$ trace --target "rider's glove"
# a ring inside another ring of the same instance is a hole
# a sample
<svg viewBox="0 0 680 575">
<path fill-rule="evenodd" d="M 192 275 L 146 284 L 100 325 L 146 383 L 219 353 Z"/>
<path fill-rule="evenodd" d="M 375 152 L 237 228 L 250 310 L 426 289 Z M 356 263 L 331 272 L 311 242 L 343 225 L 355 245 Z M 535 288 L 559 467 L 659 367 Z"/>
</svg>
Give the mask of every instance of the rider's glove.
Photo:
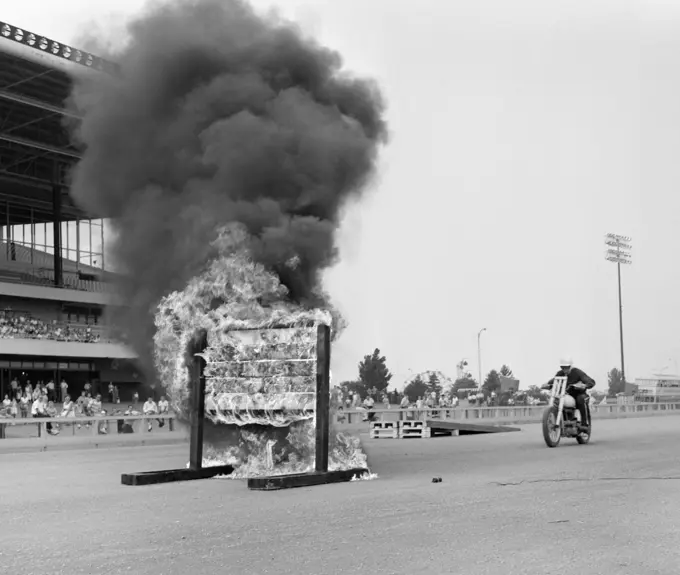
<svg viewBox="0 0 680 575">
<path fill-rule="evenodd" d="M 542 384 L 541 389 L 546 390 L 550 389 L 551 388 L 551 384 L 547 383 L 543 385 Z"/>
<path fill-rule="evenodd" d="M 573 384 L 573 387 L 577 389 L 586 389 L 586 385 L 584 383 L 580 382 L 579 383 Z"/>
</svg>

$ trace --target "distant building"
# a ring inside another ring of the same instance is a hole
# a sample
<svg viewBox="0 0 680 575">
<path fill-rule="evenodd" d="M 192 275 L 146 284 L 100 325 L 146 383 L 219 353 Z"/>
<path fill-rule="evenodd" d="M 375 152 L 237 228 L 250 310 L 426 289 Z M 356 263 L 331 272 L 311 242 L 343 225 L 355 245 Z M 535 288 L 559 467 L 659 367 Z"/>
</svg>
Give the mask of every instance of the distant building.
<svg viewBox="0 0 680 575">
<path fill-rule="evenodd" d="M 665 375 L 653 375 L 652 377 L 634 380 L 637 388 L 635 395 L 637 401 L 646 402 L 655 402 L 680 401 L 680 376 L 664 374 Z"/>
</svg>

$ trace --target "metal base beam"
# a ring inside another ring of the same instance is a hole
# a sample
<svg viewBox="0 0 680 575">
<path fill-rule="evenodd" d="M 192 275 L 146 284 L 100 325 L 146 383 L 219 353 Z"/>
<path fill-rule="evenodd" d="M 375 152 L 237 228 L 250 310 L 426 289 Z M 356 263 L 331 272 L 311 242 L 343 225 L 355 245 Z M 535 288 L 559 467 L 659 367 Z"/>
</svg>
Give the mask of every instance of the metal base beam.
<svg viewBox="0 0 680 575">
<path fill-rule="evenodd" d="M 248 486 L 249 490 L 271 491 L 285 489 L 323 485 L 350 481 L 355 477 L 357 478 L 368 472 L 368 469 L 362 468 L 355 468 L 348 470 L 304 473 L 265 477 L 248 479 Z"/>
<path fill-rule="evenodd" d="M 169 483 L 174 482 L 211 478 L 222 475 L 230 475 L 234 470 L 233 466 L 229 465 L 192 469 L 188 468 L 171 470 L 142 472 L 126 474 L 122 474 L 121 481 L 122 485 L 136 486 Z"/>
</svg>

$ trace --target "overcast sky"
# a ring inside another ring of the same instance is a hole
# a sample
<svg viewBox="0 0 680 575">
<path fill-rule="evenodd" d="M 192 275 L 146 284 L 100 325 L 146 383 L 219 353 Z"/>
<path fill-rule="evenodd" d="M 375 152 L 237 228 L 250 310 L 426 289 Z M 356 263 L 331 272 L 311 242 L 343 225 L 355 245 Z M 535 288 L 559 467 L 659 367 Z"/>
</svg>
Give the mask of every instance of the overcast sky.
<svg viewBox="0 0 680 575">
<path fill-rule="evenodd" d="M 623 269 L 624 330 L 628 379 L 647 376 L 665 365 L 674 373 L 680 357 L 680 271 L 675 259 L 680 250 L 680 80 L 676 79 L 680 54 L 680 0 L 438 0 L 257 0 L 259 6 L 275 5 L 345 57 L 347 68 L 378 78 L 388 99 L 392 141 L 383 154 L 380 177 L 369 199 L 349 213 L 340 234 L 343 260 L 327 277 L 327 284 L 351 324 L 333 351 L 334 381 L 355 377 L 357 361 L 377 346 L 385 353 L 399 387 L 410 370 L 440 369 L 455 378 L 455 364 L 465 356 L 477 373 L 477 331 L 484 327 L 482 354 L 484 372 L 508 362 L 524 386 L 543 383 L 556 369 L 560 355 L 568 354 L 605 389 L 607 370 L 620 364 L 615 265 L 604 261 L 606 231 L 632 236 L 634 264 Z M 35 0 L 3 3 L 0 19 L 61 41 L 71 42 L 93 21 L 106 36 L 116 38 L 116 27 L 143 7 L 143 0 Z"/>
</svg>

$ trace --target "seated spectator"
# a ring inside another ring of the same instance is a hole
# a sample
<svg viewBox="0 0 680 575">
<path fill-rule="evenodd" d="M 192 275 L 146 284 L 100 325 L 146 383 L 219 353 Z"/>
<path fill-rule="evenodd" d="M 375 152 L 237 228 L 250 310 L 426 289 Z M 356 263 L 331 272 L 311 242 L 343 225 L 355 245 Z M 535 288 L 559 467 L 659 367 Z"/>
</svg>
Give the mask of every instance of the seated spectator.
<svg viewBox="0 0 680 575">
<path fill-rule="evenodd" d="M 82 404 L 82 411 L 85 416 L 91 416 L 95 415 L 93 408 L 93 403 L 94 399 L 92 398 L 91 393 L 87 392 L 85 396 L 85 400 Z M 93 422 L 89 422 L 85 424 L 87 428 L 91 427 L 92 423 Z"/>
<path fill-rule="evenodd" d="M 133 433 L 134 431 L 133 425 L 135 420 L 118 420 L 118 433 Z M 127 409 L 124 413 L 125 416 L 136 416 L 141 415 L 139 411 L 134 410 L 133 406 L 129 405 Z"/>
<path fill-rule="evenodd" d="M 159 415 L 165 414 L 169 414 L 169 403 L 166 399 L 165 396 L 161 396 L 158 405 L 158 411 Z M 159 419 L 159 427 L 164 427 L 164 418 Z"/>
<path fill-rule="evenodd" d="M 81 410 L 85 409 L 82 407 L 87 403 L 88 399 L 86 395 L 86 391 L 82 390 L 81 395 L 77 398 L 76 403 Z"/>
<path fill-rule="evenodd" d="M 28 415 L 31 403 L 31 400 L 28 394 L 24 393 L 20 398 L 19 403 L 19 410 L 22 418 L 28 418 Z"/>
<path fill-rule="evenodd" d="M 69 395 L 65 395 L 64 402 L 62 406 L 61 417 L 64 418 L 75 418 L 75 411 L 76 405 L 71 399 Z"/>
<path fill-rule="evenodd" d="M 362 421 L 373 421 L 375 417 L 375 411 L 373 411 L 375 402 L 373 398 L 369 395 L 364 399 L 362 406 L 367 412 L 365 417 Z"/>
<path fill-rule="evenodd" d="M 95 398 L 90 401 L 89 409 L 92 415 L 97 416 L 105 415 L 106 413 L 102 407 L 101 395 L 97 394 Z M 99 434 L 108 434 L 107 421 L 99 422 L 98 431 Z"/>
<path fill-rule="evenodd" d="M 48 418 L 49 416 L 47 412 L 47 401 L 46 396 L 43 396 L 34 401 L 31 408 L 31 413 L 34 418 Z M 47 421 L 46 424 L 46 428 L 47 432 L 51 435 L 56 435 L 60 432 L 53 429 L 51 422 Z"/>
<path fill-rule="evenodd" d="M 59 415 L 53 401 L 49 401 L 49 398 L 48 401 L 46 408 L 46 412 L 49 418 L 55 418 Z M 54 429 L 59 430 L 60 428 L 59 424 L 54 424 Z"/>
<path fill-rule="evenodd" d="M 82 391 L 80 397 L 78 397 L 76 404 L 76 417 L 83 417 L 89 415 L 89 404 L 90 400 L 87 395 L 85 391 Z M 78 423 L 76 428 L 81 429 L 81 423 Z M 89 428 L 91 424 L 87 422 L 85 427 Z"/>
<path fill-rule="evenodd" d="M 158 414 L 158 407 L 151 397 L 149 397 L 143 406 L 143 415 L 151 415 Z M 152 431 L 152 424 L 151 420 L 148 420 L 148 432 Z"/>
<path fill-rule="evenodd" d="M 94 398 L 90 397 L 89 406 L 89 410 L 92 415 L 101 415 L 102 410 L 102 406 L 101 395 L 97 394 Z"/>
</svg>

